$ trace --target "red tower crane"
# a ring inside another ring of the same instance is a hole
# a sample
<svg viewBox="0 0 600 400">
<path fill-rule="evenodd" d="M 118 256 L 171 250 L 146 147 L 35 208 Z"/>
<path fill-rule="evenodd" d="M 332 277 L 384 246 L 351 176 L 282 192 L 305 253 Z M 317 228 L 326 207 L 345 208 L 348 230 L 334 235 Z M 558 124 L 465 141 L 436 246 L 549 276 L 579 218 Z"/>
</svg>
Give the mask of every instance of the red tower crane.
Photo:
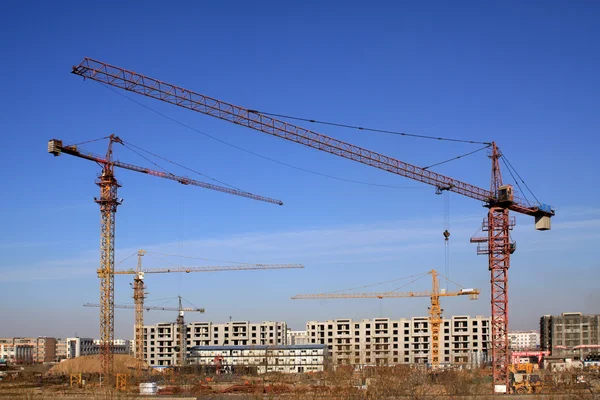
<svg viewBox="0 0 600 400">
<path fill-rule="evenodd" d="M 512 185 L 503 185 L 499 162 L 501 154 L 495 142 L 490 143 L 492 164 L 491 184 L 489 190 L 478 187 L 393 158 L 301 127 L 259 112 L 229 103 L 162 81 L 90 58 L 84 58 L 77 66 L 72 67 L 72 73 L 79 76 L 214 117 L 313 148 L 434 186 L 438 190 L 448 190 L 481 201 L 489 209 L 487 218 L 483 221 L 483 228 L 487 233 L 487 245 L 478 247 L 478 253 L 488 255 L 491 278 L 492 358 L 493 384 L 508 386 L 508 366 L 510 362 L 508 355 L 508 295 L 507 286 L 510 255 L 514 248 L 508 233 L 514 225 L 514 219 L 509 216 L 509 210 L 535 217 L 535 227 L 539 230 L 550 230 L 550 218 L 556 214 L 551 207 L 545 204 L 531 204 L 513 195 Z M 480 238 L 473 241 L 480 242 Z"/>
<path fill-rule="evenodd" d="M 113 143 L 123 144 L 122 140 L 114 135 L 110 135 L 108 147 L 105 157 L 84 151 L 73 145 L 69 146 L 63 144 L 61 140 L 53 139 L 48 142 L 48 152 L 56 156 L 67 154 L 92 161 L 102 166 L 102 171 L 96 183 L 100 188 L 100 198 L 95 198 L 96 203 L 100 204 L 101 216 L 101 230 L 100 267 L 97 272 L 100 279 L 100 352 L 102 363 L 102 373 L 105 379 L 112 377 L 113 365 L 113 356 L 111 346 L 114 340 L 114 262 L 115 240 L 115 220 L 117 208 L 123 200 L 117 197 L 117 189 L 121 186 L 116 179 L 114 172 L 115 167 L 130 170 L 176 181 L 185 185 L 192 185 L 266 202 L 282 205 L 281 201 L 268 198 L 195 180 L 121 162 L 113 159 Z"/>
</svg>

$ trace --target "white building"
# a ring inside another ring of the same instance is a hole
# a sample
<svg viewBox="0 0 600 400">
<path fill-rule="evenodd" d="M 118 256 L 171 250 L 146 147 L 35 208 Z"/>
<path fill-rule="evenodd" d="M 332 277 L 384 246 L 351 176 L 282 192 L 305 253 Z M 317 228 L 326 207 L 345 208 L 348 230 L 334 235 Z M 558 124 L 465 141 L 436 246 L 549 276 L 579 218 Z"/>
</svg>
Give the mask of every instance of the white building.
<svg viewBox="0 0 600 400">
<path fill-rule="evenodd" d="M 191 322 L 186 325 L 186 333 L 187 355 L 189 356 L 192 346 L 229 346 L 266 345 L 287 345 L 287 324 L 283 322 L 277 322 L 267 321 L 259 323 L 253 323 L 246 321 L 231 321 L 223 324 L 215 324 L 211 322 Z M 144 327 L 144 357 L 149 366 L 167 366 L 176 364 L 180 333 L 177 323 L 161 323 Z"/>
<path fill-rule="evenodd" d="M 429 317 L 415 317 L 411 319 L 391 320 L 387 318 L 366 319 L 359 321 L 348 319 L 339 319 L 320 322 L 315 320 L 307 322 L 307 333 L 310 344 L 327 344 L 332 365 L 368 365 L 423 364 L 430 363 L 431 341 Z M 486 357 L 491 335 L 490 319 L 485 317 L 453 316 L 442 320 L 439 349 L 441 364 L 480 365 Z"/>
<path fill-rule="evenodd" d="M 508 333 L 509 341 L 509 346 L 511 350 L 526 350 L 535 349 L 540 346 L 540 335 L 539 331 L 531 330 L 533 331 L 513 331 Z"/>
<path fill-rule="evenodd" d="M 308 336 L 307 331 L 297 331 L 289 330 L 289 328 L 286 335 L 287 337 L 287 344 L 290 345 L 300 345 L 309 344 L 309 340 Z"/>
<path fill-rule="evenodd" d="M 91 355 L 100 353 L 100 340 L 95 340 L 91 338 L 66 338 L 67 358 L 74 358 L 82 356 Z M 115 339 L 112 348 L 114 354 L 129 354 L 131 347 L 131 341 L 124 339 Z"/>
<path fill-rule="evenodd" d="M 218 370 L 223 373 L 242 373 L 255 372 L 260 374 L 268 372 L 293 373 L 325 371 L 327 363 L 327 345 L 312 344 L 310 345 L 290 345 L 268 346 L 261 345 L 239 346 L 193 346 L 190 360 L 191 364 L 205 367 L 209 371 Z"/>
</svg>

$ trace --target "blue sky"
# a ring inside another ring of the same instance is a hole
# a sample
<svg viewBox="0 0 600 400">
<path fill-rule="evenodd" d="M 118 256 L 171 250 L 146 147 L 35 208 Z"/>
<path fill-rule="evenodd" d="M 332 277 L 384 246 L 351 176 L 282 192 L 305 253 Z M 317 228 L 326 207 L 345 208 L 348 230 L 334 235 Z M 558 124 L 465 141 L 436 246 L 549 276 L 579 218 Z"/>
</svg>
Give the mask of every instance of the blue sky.
<svg viewBox="0 0 600 400">
<path fill-rule="evenodd" d="M 599 312 L 598 263 L 594 250 L 599 237 L 600 215 L 597 159 L 600 94 L 597 2 L 368 2 L 231 2 L 223 4 L 184 2 L 166 7 L 160 2 L 6 2 L 0 14 L 3 88 L 0 117 L 3 145 L 4 196 L 0 197 L 0 301 L 0 335 L 98 336 L 98 312 L 80 305 L 98 300 L 99 210 L 92 197 L 99 195 L 93 180 L 100 169 L 95 164 L 69 156 L 55 158 L 46 153 L 47 140 L 57 138 L 73 144 L 115 133 L 129 142 L 244 190 L 284 200 L 283 208 L 120 170 L 122 203 L 117 216 L 117 261 L 140 249 L 222 260 L 306 264 L 303 270 L 152 276 L 147 279 L 150 300 L 181 295 L 208 313 L 187 318 L 207 320 L 285 320 L 297 330 L 308 320 L 332 318 L 408 317 L 426 315 L 427 299 L 323 301 L 291 301 L 293 294 L 337 290 L 416 274 L 444 267 L 444 198 L 425 185 L 205 116 L 130 94 L 130 98 L 183 124 L 260 155 L 319 173 L 396 188 L 360 185 L 306 173 L 227 146 L 187 128 L 93 82 L 85 82 L 68 72 L 86 55 L 252 109 L 418 134 L 485 141 L 495 140 L 538 198 L 557 209 L 552 232 L 534 232 L 532 218 L 519 216 L 513 236 L 518 244 L 510 272 L 510 319 L 512 329 L 536 328 L 540 315 L 568 311 Z M 451 194 L 450 198 L 451 278 L 464 286 L 481 288 L 481 300 L 450 299 L 442 305 L 446 314 L 489 315 L 489 274 L 486 261 L 469 242 L 487 211 L 476 201 Z M 476 149 L 473 145 L 431 141 L 314 125 L 310 128 L 418 165 L 432 164 Z M 433 170 L 487 188 L 491 166 L 483 151 Z M 117 336 L 131 337 L 133 314 L 127 311 L 117 311 Z M 117 277 L 116 302 L 131 303 L 130 277 Z M 126 162 L 153 167 L 128 149 L 117 147 L 116 157 Z M 147 322 L 174 320 L 174 313 L 148 313 Z M 105 152 L 104 142 L 84 146 L 97 153 Z M 161 260 L 147 256 L 147 267 L 161 267 Z M 412 289 L 428 289 L 428 281 L 420 280 Z M 188 172 L 162 164 L 179 175 Z M 134 257 L 120 266 L 134 267 Z M 207 265 L 198 259 L 184 265 Z"/>
</svg>

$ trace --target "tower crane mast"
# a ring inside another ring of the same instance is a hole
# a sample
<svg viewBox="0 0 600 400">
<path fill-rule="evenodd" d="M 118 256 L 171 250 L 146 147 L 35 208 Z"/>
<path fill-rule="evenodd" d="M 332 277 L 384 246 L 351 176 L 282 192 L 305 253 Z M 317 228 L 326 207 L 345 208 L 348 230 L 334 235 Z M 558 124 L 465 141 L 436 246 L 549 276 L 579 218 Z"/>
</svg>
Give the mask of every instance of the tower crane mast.
<svg viewBox="0 0 600 400">
<path fill-rule="evenodd" d="M 67 154 L 92 161 L 102 166 L 102 171 L 96 183 L 100 188 L 100 197 L 94 200 L 100 207 L 101 219 L 100 267 L 97 272 L 100 279 L 100 351 L 102 366 L 102 375 L 108 380 L 113 374 L 113 355 L 111 346 L 114 341 L 114 263 L 115 241 L 115 219 L 117 208 L 123 201 L 117 197 L 117 189 L 121 186 L 115 177 L 114 168 L 118 167 L 176 181 L 186 185 L 192 185 L 275 204 L 282 205 L 282 201 L 260 196 L 234 189 L 227 188 L 214 185 L 125 163 L 113 159 L 113 143 L 123 144 L 122 140 L 112 133 L 109 138 L 108 148 L 105 156 L 96 155 L 79 149 L 75 146 L 64 146 L 61 140 L 53 139 L 48 142 L 48 152 L 56 156 Z"/>
<path fill-rule="evenodd" d="M 508 235 L 515 221 L 509 217 L 509 210 L 535 217 L 536 230 L 550 230 L 550 218 L 556 214 L 548 204 L 532 204 L 515 196 L 510 185 L 503 184 L 498 161 L 501 154 L 495 142 L 491 142 L 492 176 L 490 190 L 484 189 L 358 146 L 330 137 L 272 117 L 261 112 L 232 104 L 113 65 L 86 57 L 71 70 L 73 74 L 131 92 L 139 94 L 294 142 L 434 186 L 438 190 L 448 190 L 481 201 L 489 210 L 483 226 L 488 233 L 487 248 L 479 248 L 478 253 L 488 255 L 488 264 L 491 275 L 492 330 L 492 371 L 494 384 L 508 386 L 508 367 L 510 363 L 508 355 L 508 269 L 510 265 L 510 253 L 513 248 Z"/>
</svg>

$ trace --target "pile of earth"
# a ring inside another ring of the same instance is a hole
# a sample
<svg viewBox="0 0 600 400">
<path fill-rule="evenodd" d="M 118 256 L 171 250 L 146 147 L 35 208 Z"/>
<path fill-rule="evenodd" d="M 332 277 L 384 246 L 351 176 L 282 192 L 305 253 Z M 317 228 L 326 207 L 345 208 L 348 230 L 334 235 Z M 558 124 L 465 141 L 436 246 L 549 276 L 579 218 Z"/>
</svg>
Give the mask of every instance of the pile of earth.
<svg viewBox="0 0 600 400">
<path fill-rule="evenodd" d="M 66 360 L 56 365 L 49 370 L 47 374 L 52 375 L 65 375 L 77 373 L 88 374 L 100 373 L 102 368 L 100 355 L 88 355 Z M 136 359 L 132 356 L 120 354 L 116 354 L 114 357 L 114 373 L 123 374 L 131 373 L 136 367 Z M 144 368 L 148 368 L 146 364 Z"/>
</svg>

